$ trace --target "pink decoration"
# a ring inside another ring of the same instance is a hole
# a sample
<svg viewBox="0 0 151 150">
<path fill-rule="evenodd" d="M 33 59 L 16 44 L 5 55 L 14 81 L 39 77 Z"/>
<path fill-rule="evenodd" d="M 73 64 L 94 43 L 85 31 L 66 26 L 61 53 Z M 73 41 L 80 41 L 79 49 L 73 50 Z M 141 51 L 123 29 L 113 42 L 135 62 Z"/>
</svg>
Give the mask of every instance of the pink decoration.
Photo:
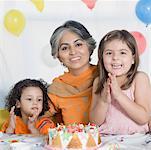
<svg viewBox="0 0 151 150">
<path fill-rule="evenodd" d="M 82 0 L 87 6 L 88 8 L 92 10 L 94 7 L 95 6 L 96 0 Z"/>
<path fill-rule="evenodd" d="M 135 31 L 132 31 L 131 33 L 134 37 L 137 43 L 138 47 L 139 55 L 140 55 L 145 51 L 146 47 L 146 40 L 143 34 L 139 32 Z"/>
</svg>

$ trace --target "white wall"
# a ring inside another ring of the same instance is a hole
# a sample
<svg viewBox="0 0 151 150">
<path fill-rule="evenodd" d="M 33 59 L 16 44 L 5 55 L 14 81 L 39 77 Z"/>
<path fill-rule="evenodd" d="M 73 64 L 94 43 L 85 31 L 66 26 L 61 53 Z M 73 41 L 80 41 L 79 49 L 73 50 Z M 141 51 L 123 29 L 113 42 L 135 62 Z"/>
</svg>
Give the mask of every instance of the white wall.
<svg viewBox="0 0 151 150">
<path fill-rule="evenodd" d="M 0 3 L 0 107 L 4 107 L 4 97 L 7 93 L 10 87 L 21 79 L 28 78 L 42 78 L 47 82 L 51 83 L 52 79 L 57 76 L 63 73 L 64 69 L 57 60 L 53 60 L 51 56 L 51 50 L 49 44 L 49 40 L 51 35 L 55 28 L 62 24 L 68 20 L 76 20 L 84 24 L 96 40 L 98 44 L 103 35 L 109 31 L 115 29 L 125 29 L 131 31 L 136 31 L 140 32 L 144 35 L 147 42 L 147 46 L 145 52 L 139 57 L 141 58 L 140 69 L 151 75 L 151 66 L 150 68 L 151 60 L 151 48 L 150 39 L 151 41 L 150 27 L 146 27 L 137 17 L 135 13 L 135 7 L 138 1 L 136 0 L 97 0 L 95 7 L 91 10 L 80 0 L 68 1 L 70 0 L 45 0 L 44 2 L 45 6 L 42 12 L 39 12 L 34 5 L 30 0 L 1 0 Z M 7 31 L 4 25 L 4 16 L 7 11 L 14 8 L 20 10 L 24 15 L 26 19 L 26 25 L 23 31 L 19 37 L 16 36 Z M 97 48 L 93 55 L 92 63 L 97 64 Z"/>
</svg>

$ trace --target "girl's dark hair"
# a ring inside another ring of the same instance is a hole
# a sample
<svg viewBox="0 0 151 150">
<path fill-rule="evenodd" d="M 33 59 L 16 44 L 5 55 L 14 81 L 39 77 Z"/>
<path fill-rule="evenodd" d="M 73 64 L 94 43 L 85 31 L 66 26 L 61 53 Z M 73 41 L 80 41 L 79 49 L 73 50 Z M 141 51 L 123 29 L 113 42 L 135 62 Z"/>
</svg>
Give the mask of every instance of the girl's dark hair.
<svg viewBox="0 0 151 150">
<path fill-rule="evenodd" d="M 58 53 L 60 44 L 60 40 L 65 32 L 68 31 L 70 31 L 76 34 L 81 37 L 84 41 L 86 41 L 87 44 L 89 49 L 90 56 L 91 56 L 93 52 L 96 47 L 96 42 L 91 35 L 87 29 L 80 23 L 76 21 L 68 20 L 70 21 L 65 22 L 64 24 L 60 26 L 56 29 L 55 30 L 52 35 L 50 39 L 50 44 L 52 49 L 51 53 L 54 58 L 58 57 Z"/>
<path fill-rule="evenodd" d="M 100 83 L 99 81 L 98 87 L 96 91 L 96 93 L 101 93 L 103 88 L 103 86 L 106 81 L 108 77 L 108 73 L 105 68 L 103 62 L 103 54 L 105 46 L 107 43 L 116 39 L 120 40 L 126 43 L 127 45 L 130 49 L 134 58 L 134 65 L 133 63 L 130 69 L 127 73 L 127 77 L 128 79 L 121 87 L 122 89 L 126 89 L 129 88 L 134 78 L 137 71 L 137 70 L 139 63 L 139 59 L 138 48 L 135 39 L 128 31 L 124 30 L 113 30 L 105 35 L 100 42 L 98 50 L 98 61 L 99 79 Z"/>
<path fill-rule="evenodd" d="M 10 91 L 7 97 L 6 98 L 6 102 L 5 106 L 8 110 L 9 111 L 12 109 L 10 108 L 17 105 L 16 104 L 16 102 L 19 100 L 20 101 L 21 96 L 24 89 L 28 87 L 39 87 L 41 90 L 43 94 L 43 107 L 42 111 L 39 116 L 43 115 L 45 112 L 49 110 L 48 101 L 50 101 L 51 103 L 51 101 L 48 95 L 47 94 L 47 90 L 48 86 L 46 82 L 44 80 L 40 79 L 41 80 L 29 79 L 26 79 L 22 80 L 15 84 Z M 16 115 L 21 117 L 21 113 L 20 108 L 17 108 L 15 107 L 15 111 L 14 109 L 15 115 Z"/>
</svg>

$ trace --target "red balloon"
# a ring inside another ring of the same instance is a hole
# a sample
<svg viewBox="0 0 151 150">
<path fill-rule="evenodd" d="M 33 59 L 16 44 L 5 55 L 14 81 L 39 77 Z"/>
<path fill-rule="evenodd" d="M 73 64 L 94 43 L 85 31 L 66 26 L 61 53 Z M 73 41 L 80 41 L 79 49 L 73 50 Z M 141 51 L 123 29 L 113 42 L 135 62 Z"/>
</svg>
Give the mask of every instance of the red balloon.
<svg viewBox="0 0 151 150">
<path fill-rule="evenodd" d="M 134 31 L 130 33 L 134 36 L 134 37 L 136 41 L 138 46 L 138 50 L 140 55 L 145 51 L 146 47 L 146 40 L 143 34 L 137 31 Z"/>
<path fill-rule="evenodd" d="M 88 8 L 92 10 L 94 7 L 95 6 L 96 0 L 82 0 L 87 6 Z"/>
</svg>

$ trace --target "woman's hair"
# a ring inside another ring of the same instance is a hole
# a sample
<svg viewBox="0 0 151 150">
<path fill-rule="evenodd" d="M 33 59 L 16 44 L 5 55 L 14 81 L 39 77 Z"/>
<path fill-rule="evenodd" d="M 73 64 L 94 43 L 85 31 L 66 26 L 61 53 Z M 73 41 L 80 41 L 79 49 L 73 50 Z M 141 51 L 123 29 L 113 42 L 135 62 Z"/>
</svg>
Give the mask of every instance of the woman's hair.
<svg viewBox="0 0 151 150">
<path fill-rule="evenodd" d="M 99 79 L 100 83 L 99 81 L 98 87 L 96 91 L 96 93 L 101 93 L 103 88 L 103 86 L 106 81 L 108 77 L 108 73 L 105 68 L 103 62 L 103 55 L 104 49 L 107 43 L 108 43 L 116 39 L 121 40 L 123 42 L 125 42 L 130 49 L 134 58 L 134 65 L 133 63 L 130 69 L 127 73 L 127 77 L 128 79 L 121 87 L 122 89 L 126 89 L 129 88 L 134 78 L 137 71 L 137 70 L 139 63 L 139 59 L 138 48 L 135 39 L 128 31 L 124 30 L 113 30 L 105 35 L 100 42 L 98 50 L 98 61 Z"/>
<path fill-rule="evenodd" d="M 84 41 L 86 41 L 87 44 L 89 49 L 90 56 L 92 55 L 93 51 L 96 47 L 96 42 L 92 37 L 86 28 L 80 23 L 75 21 L 70 20 L 66 22 L 62 25 L 57 28 L 53 33 L 50 39 L 50 44 L 52 49 L 51 53 L 54 58 L 58 57 L 58 53 L 60 44 L 60 41 L 62 37 L 66 31 L 70 31 L 76 34 L 81 37 Z"/>
<path fill-rule="evenodd" d="M 43 115 L 46 112 L 44 111 L 48 111 L 49 107 L 48 105 L 48 101 L 50 101 L 50 100 L 47 94 L 47 88 L 48 86 L 46 82 L 41 79 L 40 80 L 30 79 L 25 79 L 23 80 L 22 80 L 15 84 L 10 91 L 7 97 L 6 98 L 6 102 L 5 106 L 8 110 L 9 112 L 11 109 L 11 107 L 16 106 L 16 102 L 19 100 L 20 101 L 21 96 L 24 89 L 28 87 L 39 87 L 41 90 L 43 94 L 43 107 L 42 111 L 39 116 Z M 15 111 L 14 109 L 15 115 L 20 116 L 21 116 L 21 113 L 20 108 L 15 107 Z"/>
</svg>

